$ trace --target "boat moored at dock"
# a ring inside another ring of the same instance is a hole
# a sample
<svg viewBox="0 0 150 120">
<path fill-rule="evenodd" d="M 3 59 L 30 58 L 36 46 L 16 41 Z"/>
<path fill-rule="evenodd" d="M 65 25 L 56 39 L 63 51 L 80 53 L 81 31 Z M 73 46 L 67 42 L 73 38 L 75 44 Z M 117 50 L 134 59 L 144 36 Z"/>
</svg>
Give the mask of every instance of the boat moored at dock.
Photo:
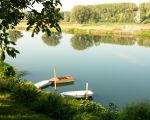
<svg viewBox="0 0 150 120">
<path fill-rule="evenodd" d="M 55 81 L 57 83 L 55 84 L 64 83 L 74 82 L 74 80 L 72 76 L 63 76 L 61 77 L 54 77 L 50 79 L 51 84 L 54 84 Z"/>
<path fill-rule="evenodd" d="M 92 97 L 93 93 L 91 90 L 85 91 L 87 90 L 83 90 L 79 91 L 73 91 L 63 92 L 62 91 L 61 96 L 66 97 L 80 98 Z"/>
</svg>

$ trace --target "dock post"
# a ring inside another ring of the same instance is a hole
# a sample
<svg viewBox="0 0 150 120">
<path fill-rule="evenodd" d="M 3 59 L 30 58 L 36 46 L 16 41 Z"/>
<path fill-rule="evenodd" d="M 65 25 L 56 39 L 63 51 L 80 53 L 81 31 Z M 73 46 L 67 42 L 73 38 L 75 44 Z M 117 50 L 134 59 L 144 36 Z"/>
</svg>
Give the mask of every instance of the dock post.
<svg viewBox="0 0 150 120">
<path fill-rule="evenodd" d="M 88 99 L 88 82 L 86 82 L 86 99 Z"/>
<path fill-rule="evenodd" d="M 56 81 L 57 77 L 56 76 L 56 71 L 54 66 L 54 87 L 56 92 Z"/>
</svg>

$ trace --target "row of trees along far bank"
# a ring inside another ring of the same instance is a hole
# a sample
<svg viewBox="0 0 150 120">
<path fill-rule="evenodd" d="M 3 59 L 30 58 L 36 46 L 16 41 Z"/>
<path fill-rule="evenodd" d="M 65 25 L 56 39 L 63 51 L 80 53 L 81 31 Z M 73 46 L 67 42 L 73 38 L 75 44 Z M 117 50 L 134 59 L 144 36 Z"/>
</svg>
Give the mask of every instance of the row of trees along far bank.
<svg viewBox="0 0 150 120">
<path fill-rule="evenodd" d="M 110 22 L 115 23 L 113 22 L 128 23 L 134 23 L 138 22 L 143 23 L 150 23 L 150 2 L 146 3 L 142 3 L 139 7 L 135 4 L 133 3 L 123 3 L 107 4 L 89 5 L 85 6 L 81 5 L 76 6 L 70 11 L 72 12 L 65 11 L 67 12 L 63 12 L 64 20 L 66 22 L 74 22 L 82 24 L 83 23 L 97 23 L 106 22 Z"/>
</svg>

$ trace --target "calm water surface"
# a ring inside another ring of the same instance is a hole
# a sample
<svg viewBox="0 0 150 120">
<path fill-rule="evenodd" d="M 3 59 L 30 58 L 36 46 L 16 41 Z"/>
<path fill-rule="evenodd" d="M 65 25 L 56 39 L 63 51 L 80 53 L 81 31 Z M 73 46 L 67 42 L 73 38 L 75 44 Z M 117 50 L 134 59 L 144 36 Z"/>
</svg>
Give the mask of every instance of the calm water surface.
<svg viewBox="0 0 150 120">
<path fill-rule="evenodd" d="M 17 40 L 17 49 L 21 52 L 16 59 L 7 58 L 7 62 L 13 65 L 29 71 L 32 73 L 24 78 L 28 80 L 33 82 L 33 83 L 53 77 L 53 69 L 55 65 L 56 67 L 57 76 L 72 75 L 75 79 L 75 83 L 72 85 L 58 87 L 58 91 L 60 92 L 76 90 L 81 90 L 85 89 L 85 84 L 87 80 L 89 83 L 89 89 L 93 90 L 94 94 L 93 99 L 95 101 L 106 105 L 110 102 L 114 102 L 120 107 L 130 103 L 146 100 L 150 100 L 150 46 L 150 41 L 146 40 L 142 40 L 133 38 L 105 37 L 83 35 L 79 35 L 63 34 L 62 35 L 54 34 L 53 39 L 41 33 L 33 38 L 30 37 L 32 33 L 28 32 L 22 32 L 23 37 Z M 48 91 L 54 91 L 54 87 L 50 87 L 45 90 Z"/>
</svg>

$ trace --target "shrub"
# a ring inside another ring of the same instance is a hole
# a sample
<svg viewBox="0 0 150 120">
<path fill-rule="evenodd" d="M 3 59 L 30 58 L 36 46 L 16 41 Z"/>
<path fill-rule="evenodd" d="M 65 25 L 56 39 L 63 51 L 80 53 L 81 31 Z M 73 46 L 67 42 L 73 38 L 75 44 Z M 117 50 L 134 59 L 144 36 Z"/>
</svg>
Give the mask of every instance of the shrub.
<svg viewBox="0 0 150 120">
<path fill-rule="evenodd" d="M 48 101 L 49 111 L 53 111 L 54 112 L 49 112 L 49 115 L 54 118 L 58 120 L 72 120 L 73 113 L 75 113 L 75 110 L 71 108 L 71 106 L 63 100 L 66 100 L 64 99 L 59 95 L 54 93 L 50 93 L 48 96 Z"/>
<path fill-rule="evenodd" d="M 13 88 L 20 80 L 18 78 L 14 77 L 8 77 L 10 78 L 0 79 L 0 91 L 3 92 L 11 92 Z"/>
<path fill-rule="evenodd" d="M 92 114 L 86 113 L 81 113 L 83 114 L 78 114 L 73 117 L 73 120 L 101 120 L 99 117 Z"/>
<path fill-rule="evenodd" d="M 100 115 L 100 120 L 119 120 L 119 114 L 118 113 L 120 112 L 112 112 L 108 111 L 103 113 Z M 128 120 L 127 118 L 126 120 Z"/>
<path fill-rule="evenodd" d="M 90 113 L 99 114 L 106 111 L 106 109 L 102 106 L 92 101 L 86 100 L 82 100 L 79 102 L 80 106 L 80 110 L 81 112 L 85 112 Z"/>
<path fill-rule="evenodd" d="M 46 93 L 42 93 L 41 96 L 39 96 L 37 100 L 33 103 L 32 109 L 40 113 L 42 113 L 46 114 L 55 119 L 60 120 L 72 120 L 72 118 L 75 112 L 75 110 L 71 108 L 71 106 L 67 104 L 61 96 L 55 93 L 51 93 L 47 94 Z"/>
<path fill-rule="evenodd" d="M 15 76 L 15 72 L 13 68 L 13 67 L 6 63 L 2 62 L 0 62 L 0 79 L 9 78 L 7 77 Z"/>
<path fill-rule="evenodd" d="M 34 101 L 31 107 L 31 109 L 32 109 L 40 113 L 45 113 L 45 114 L 49 113 L 49 109 L 47 109 L 48 105 L 48 94 L 46 93 L 41 92 L 43 93 L 39 96 L 38 97 L 36 101 Z"/>
<path fill-rule="evenodd" d="M 146 24 L 150 23 L 150 19 L 147 19 L 142 22 L 142 23 Z"/>
<path fill-rule="evenodd" d="M 118 109 L 117 105 L 113 104 L 115 103 L 110 102 L 108 107 L 106 111 L 101 113 L 100 118 L 100 120 L 119 120 L 120 115 L 120 111 L 119 113 Z"/>
<path fill-rule="evenodd" d="M 67 98 L 69 99 L 65 99 L 66 103 L 71 107 L 71 109 L 75 111 L 73 115 L 74 115 L 73 118 L 73 120 L 97 120 L 97 119 L 104 120 L 102 119 L 101 119 L 103 114 L 108 112 L 103 106 L 92 101 L 86 100 L 79 100 L 71 99 Z"/>
<path fill-rule="evenodd" d="M 144 31 L 137 32 L 137 35 L 138 37 L 143 39 L 150 40 L 150 30 L 142 30 Z"/>
<path fill-rule="evenodd" d="M 35 101 L 37 98 L 40 92 L 38 90 L 32 83 L 28 82 L 25 82 L 21 81 L 15 85 L 12 90 L 11 97 L 19 102 L 24 103 L 22 104 L 27 104 L 27 105 L 31 104 L 31 102 Z"/>
<path fill-rule="evenodd" d="M 7 87 L 6 87 L 8 83 L 8 82 L 4 80 L 0 80 L 0 92 L 6 92 L 7 91 Z"/>
<path fill-rule="evenodd" d="M 150 103 L 148 102 L 143 102 L 141 103 L 140 103 L 129 105 L 126 107 L 125 108 L 123 111 L 123 115 L 121 116 L 123 116 L 122 120 L 150 120 Z"/>
</svg>

